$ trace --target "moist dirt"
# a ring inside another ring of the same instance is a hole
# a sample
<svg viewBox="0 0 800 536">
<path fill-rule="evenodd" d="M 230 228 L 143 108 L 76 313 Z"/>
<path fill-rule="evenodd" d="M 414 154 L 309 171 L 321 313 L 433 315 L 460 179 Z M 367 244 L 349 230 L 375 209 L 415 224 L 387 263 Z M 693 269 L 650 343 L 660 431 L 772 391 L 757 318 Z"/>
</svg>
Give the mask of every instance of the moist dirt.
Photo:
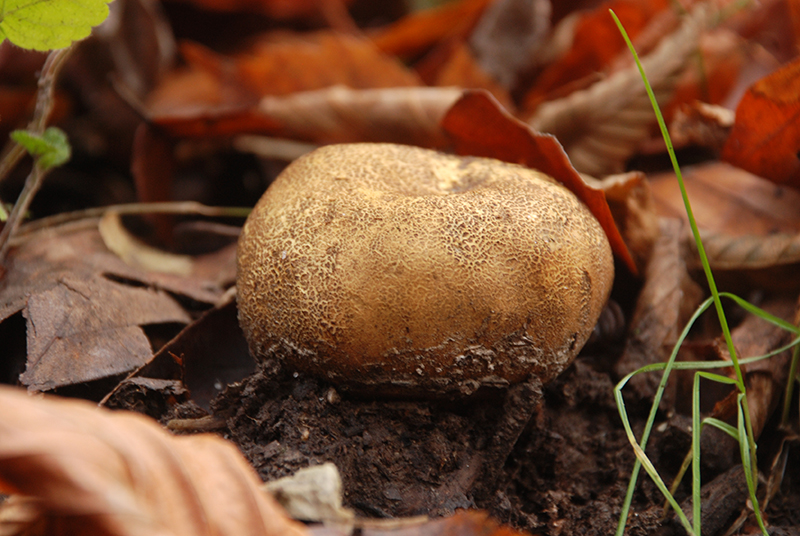
<svg viewBox="0 0 800 536">
<path fill-rule="evenodd" d="M 349 394 L 317 379 L 283 370 L 277 362 L 265 362 L 253 376 L 229 388 L 215 403 L 215 414 L 227 420 L 227 437 L 237 443 L 265 481 L 286 476 L 301 468 L 330 461 L 338 465 L 345 491 L 344 503 L 359 515 L 372 518 L 419 515 L 444 516 L 464 507 L 486 509 L 498 520 L 524 530 L 544 534 L 611 534 L 615 529 L 634 458 L 619 419 L 610 376 L 590 358 L 579 358 L 566 372 L 545 388 L 533 381 L 507 389 L 485 392 L 466 400 L 396 400 Z M 661 501 L 655 488 L 646 481 L 635 496 L 631 533 L 650 533 L 663 525 L 660 514 L 651 509 Z M 634 410 L 634 426 L 641 428 L 640 417 Z"/>
</svg>

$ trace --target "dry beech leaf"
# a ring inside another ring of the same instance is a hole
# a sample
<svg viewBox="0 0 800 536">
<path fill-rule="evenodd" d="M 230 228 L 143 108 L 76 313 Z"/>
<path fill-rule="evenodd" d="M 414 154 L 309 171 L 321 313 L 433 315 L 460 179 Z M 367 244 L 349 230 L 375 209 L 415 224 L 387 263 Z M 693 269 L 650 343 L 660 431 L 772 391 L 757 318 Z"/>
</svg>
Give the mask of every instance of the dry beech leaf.
<svg viewBox="0 0 800 536">
<path fill-rule="evenodd" d="M 189 66 L 169 73 L 149 95 L 144 105 L 146 116 L 155 123 L 166 127 L 169 133 L 183 137 L 216 137 L 249 132 L 271 133 L 279 125 L 253 112 L 260 98 L 268 95 L 282 96 L 341 85 L 353 88 L 405 87 L 420 85 L 420 80 L 394 58 L 381 53 L 370 40 L 327 32 L 306 35 L 280 34 L 264 36 L 246 50 L 231 56 L 224 56 L 195 43 L 183 42 L 181 50 Z"/>
<path fill-rule="evenodd" d="M 638 298 L 635 310 L 629 325 L 629 333 L 622 356 L 615 366 L 615 373 L 620 377 L 651 363 L 666 361 L 681 331 L 702 298 L 702 291 L 689 275 L 683 256 L 683 243 L 686 231 L 681 220 L 661 218 L 660 233 L 645 273 L 645 282 Z M 658 374 L 642 374 L 632 377 L 625 393 L 635 393 L 636 398 L 646 400 L 652 398 L 659 380 Z"/>
<path fill-rule="evenodd" d="M 440 147 L 446 144 L 447 140 L 439 124 L 442 117 L 449 108 L 462 94 L 462 90 L 457 88 L 402 88 L 354 90 L 339 86 L 329 89 L 298 93 L 285 97 L 264 97 L 258 107 L 263 116 L 281 125 L 278 134 L 285 137 L 305 139 L 321 143 L 340 143 L 360 141 L 382 141 L 432 147 Z"/>
<path fill-rule="evenodd" d="M 776 183 L 800 187 L 800 98 L 800 59 L 797 59 L 754 84 L 745 94 L 736 109 L 736 119 L 730 135 L 722 151 L 722 159 Z"/>
<path fill-rule="evenodd" d="M 781 187 L 745 171 L 721 162 L 684 168 L 683 174 L 686 187 L 712 268 L 725 269 L 753 269 L 800 263 L 800 215 L 796 209 L 800 204 L 800 192 Z M 657 210 L 662 215 L 686 219 L 681 194 L 673 173 L 666 173 L 650 178 Z M 696 256 L 691 261 L 693 267 L 699 267 L 699 260 Z M 686 239 L 691 249 L 695 246 L 688 234 Z"/>
<path fill-rule="evenodd" d="M 62 535 L 125 536 L 233 535 L 301 536 L 307 533 L 302 526 L 288 519 L 272 499 L 261 491 L 258 477 L 233 444 L 211 435 L 176 437 L 170 435 L 149 419 L 137 414 L 125 412 L 113 413 L 82 401 L 32 397 L 17 389 L 0 386 L 0 491 L 38 498 L 37 507 L 55 523 Z"/>
<path fill-rule="evenodd" d="M 448 142 L 439 125 L 439 121 L 447 110 L 463 93 L 459 88 L 408 87 L 358 90 L 339 86 L 329 88 L 295 93 L 291 95 L 263 97 L 258 106 L 239 106 L 202 107 L 173 114 L 151 117 L 152 121 L 172 136 L 192 138 L 216 138 L 249 133 L 321 143 L 337 143 L 373 141 L 403 143 L 428 147 L 442 147 Z"/>
<path fill-rule="evenodd" d="M 625 163 L 634 153 L 655 123 L 655 117 L 637 67 L 632 65 L 585 90 L 574 92 L 567 97 L 542 104 L 528 122 L 537 130 L 555 135 L 563 145 L 573 164 L 579 171 L 598 177 L 622 171 Z M 684 67 L 689 56 L 696 50 L 699 37 L 711 19 L 711 10 L 703 5 L 696 7 L 685 19 L 678 30 L 663 40 L 654 51 L 641 59 L 657 99 L 662 105 L 669 100 L 680 72 Z"/>
<path fill-rule="evenodd" d="M 458 154 L 489 157 L 530 167 L 544 172 L 563 184 L 585 203 L 605 231 L 613 250 L 633 273 L 637 273 L 636 265 L 617 227 L 602 191 L 587 184 L 573 167 L 560 144 L 553 136 L 537 132 L 508 113 L 487 93 L 480 91 L 466 91 L 447 112 L 442 121 L 442 127 L 449 135 Z"/>
</svg>

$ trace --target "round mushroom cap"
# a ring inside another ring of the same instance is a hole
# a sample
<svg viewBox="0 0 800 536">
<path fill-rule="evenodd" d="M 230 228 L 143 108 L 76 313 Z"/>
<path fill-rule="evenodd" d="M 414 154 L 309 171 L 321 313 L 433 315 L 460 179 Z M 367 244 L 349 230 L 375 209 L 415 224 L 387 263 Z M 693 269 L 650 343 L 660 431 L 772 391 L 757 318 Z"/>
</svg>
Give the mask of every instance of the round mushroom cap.
<svg viewBox="0 0 800 536">
<path fill-rule="evenodd" d="M 520 382 L 533 375 L 547 383 L 570 364 L 589 336 L 608 297 L 615 273 L 607 236 L 591 213 L 570 191 L 538 171 L 492 159 L 454 156 L 414 147 L 391 144 L 346 144 L 324 146 L 290 164 L 268 189 L 247 220 L 239 241 L 237 286 L 239 319 L 252 352 L 258 359 L 278 358 L 294 369 L 323 376 L 346 387 L 397 394 L 471 393 L 482 386 L 502 386 Z"/>
</svg>

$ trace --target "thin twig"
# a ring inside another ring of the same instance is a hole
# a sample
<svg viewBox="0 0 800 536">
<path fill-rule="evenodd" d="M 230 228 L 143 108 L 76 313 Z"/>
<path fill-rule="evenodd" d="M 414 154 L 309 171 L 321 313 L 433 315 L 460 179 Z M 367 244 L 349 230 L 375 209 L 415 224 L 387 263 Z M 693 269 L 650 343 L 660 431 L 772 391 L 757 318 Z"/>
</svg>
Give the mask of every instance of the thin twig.
<svg viewBox="0 0 800 536">
<path fill-rule="evenodd" d="M 59 74 L 74 47 L 51 51 L 44 64 L 38 83 L 37 101 L 33 117 L 28 126 L 28 131 L 39 136 L 43 133 L 54 104 L 54 89 Z M 40 188 L 48 172 L 40 167 L 35 160 L 33 167 L 25 182 L 24 186 L 0 234 L 0 264 L 4 262 L 10 246 L 10 239 L 16 231 L 27 213 L 33 198 Z M 19 144 L 14 143 L 0 163 L 0 183 L 16 165 L 25 153 L 25 149 Z"/>
</svg>

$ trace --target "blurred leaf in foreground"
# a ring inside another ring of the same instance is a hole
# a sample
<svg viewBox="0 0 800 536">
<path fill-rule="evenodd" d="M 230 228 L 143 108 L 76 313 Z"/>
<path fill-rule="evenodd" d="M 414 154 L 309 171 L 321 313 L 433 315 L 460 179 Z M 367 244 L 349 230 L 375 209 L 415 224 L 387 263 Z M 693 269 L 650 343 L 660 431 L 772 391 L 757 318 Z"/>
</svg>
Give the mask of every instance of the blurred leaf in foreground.
<svg viewBox="0 0 800 536">
<path fill-rule="evenodd" d="M 6 38 L 18 47 L 42 51 L 68 47 L 75 41 L 85 38 L 90 34 L 92 27 L 98 25 L 108 17 L 109 11 L 108 6 L 109 0 L 49 0 L 34 2 L 26 0 L 4 0 L 0 20 L 0 42 Z"/>
<path fill-rule="evenodd" d="M 68 535 L 204 535 L 270 535 L 303 536 L 306 532 L 302 525 L 290 520 L 270 497 L 261 491 L 259 478 L 233 445 L 211 434 L 175 438 L 159 427 L 156 422 L 134 413 L 101 410 L 86 402 L 52 398 L 36 399 L 17 389 L 1 387 L 0 395 L 0 490 L 38 499 L 33 505 L 41 514 L 53 533 Z"/>
</svg>

